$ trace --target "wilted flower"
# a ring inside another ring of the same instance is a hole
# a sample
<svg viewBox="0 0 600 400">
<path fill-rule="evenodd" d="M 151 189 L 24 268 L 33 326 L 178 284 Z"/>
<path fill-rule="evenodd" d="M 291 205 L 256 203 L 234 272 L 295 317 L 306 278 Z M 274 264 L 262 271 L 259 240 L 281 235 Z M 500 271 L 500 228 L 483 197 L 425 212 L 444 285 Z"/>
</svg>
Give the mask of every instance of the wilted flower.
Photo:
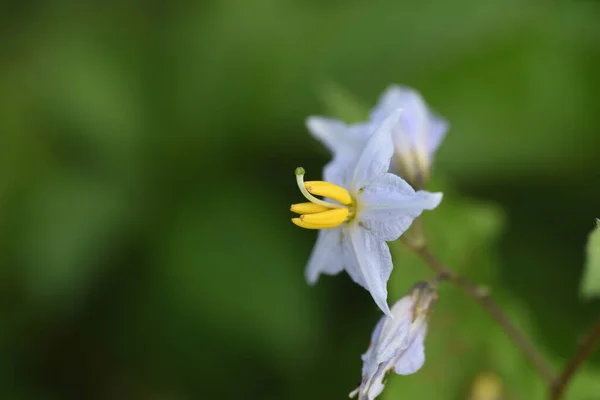
<svg viewBox="0 0 600 400">
<path fill-rule="evenodd" d="M 348 125 L 336 119 L 314 116 L 307 118 L 307 126 L 312 135 L 323 143 L 333 153 L 333 161 L 326 166 L 326 171 L 334 164 L 352 164 L 361 153 L 369 136 L 373 131 L 373 127 L 378 125 L 394 110 L 400 108 L 404 111 L 392 130 L 394 153 L 390 170 L 404 178 L 415 187 L 422 187 L 428 178 L 435 151 L 439 146 L 448 129 L 448 122 L 431 112 L 420 94 L 416 91 L 407 87 L 392 85 L 381 95 L 377 105 L 371 110 L 369 121 Z M 342 184 L 347 177 L 343 175 L 337 178 L 341 181 L 335 183 Z"/>
<path fill-rule="evenodd" d="M 387 283 L 393 267 L 390 252 L 386 242 L 397 239 L 425 209 L 433 209 L 441 202 L 442 194 L 415 190 L 398 176 L 387 173 L 393 152 L 391 132 L 400 117 L 401 110 L 395 110 L 377 127 L 354 164 L 348 164 L 345 158 L 334 159 L 325 172 L 325 181 L 304 182 L 304 169 L 298 168 L 296 172 L 298 187 L 309 202 L 292 205 L 291 210 L 301 215 L 291 220 L 298 226 L 309 229 L 319 229 L 319 235 L 308 264 L 306 276 L 309 283 L 314 284 L 321 273 L 333 275 L 345 269 L 353 280 L 368 290 L 377 304 L 385 314 L 391 314 L 387 302 Z M 318 199 L 314 195 L 323 196 L 325 200 Z M 337 185 L 330 181 L 342 183 Z"/>
<path fill-rule="evenodd" d="M 393 109 L 400 108 L 404 110 L 393 130 L 393 136 L 395 152 L 392 160 L 391 169 L 419 188 L 428 179 L 434 154 L 446 134 L 449 127 L 447 121 L 434 114 L 428 107 L 420 93 L 408 87 L 392 85 L 383 93 L 370 115 L 370 120 L 376 123 L 386 118 Z"/>
<path fill-rule="evenodd" d="M 425 360 L 424 347 L 424 341 L 427 330 L 427 317 L 433 304 L 437 298 L 436 290 L 427 283 L 421 283 L 416 285 L 410 293 L 395 303 L 391 310 L 391 316 L 383 316 L 375 327 L 368 350 L 362 356 L 363 363 L 361 383 L 359 387 L 349 394 L 351 398 L 358 395 L 358 400 L 373 400 L 383 391 L 385 375 L 392 369 L 399 375 L 407 375 L 415 373 L 423 366 Z"/>
</svg>

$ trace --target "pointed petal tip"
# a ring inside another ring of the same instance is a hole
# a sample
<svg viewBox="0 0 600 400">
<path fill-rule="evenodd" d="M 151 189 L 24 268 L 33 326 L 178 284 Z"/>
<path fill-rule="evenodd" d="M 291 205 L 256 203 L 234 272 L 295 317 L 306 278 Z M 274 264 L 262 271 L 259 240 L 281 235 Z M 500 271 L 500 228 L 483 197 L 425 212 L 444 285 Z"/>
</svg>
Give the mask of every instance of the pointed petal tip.
<svg viewBox="0 0 600 400">
<path fill-rule="evenodd" d="M 325 136 L 327 136 L 327 132 L 326 119 L 325 117 L 315 116 L 308 116 L 305 121 L 305 125 L 311 135 L 316 138 L 320 140 Z"/>
<path fill-rule="evenodd" d="M 437 193 L 432 193 L 432 198 L 431 202 L 432 208 L 436 208 L 441 202 L 443 198 L 443 193 L 441 192 L 435 192 Z"/>
<path fill-rule="evenodd" d="M 339 121 L 335 119 L 322 116 L 314 115 L 310 115 L 305 120 L 305 124 L 308 129 L 312 132 L 318 132 L 323 129 L 326 124 Z"/>
<path fill-rule="evenodd" d="M 313 125 L 319 121 L 317 120 L 321 117 L 315 116 L 308 116 L 305 120 L 305 125 L 310 129 Z"/>
<path fill-rule="evenodd" d="M 318 280 L 318 274 L 310 273 L 306 272 L 305 274 L 305 278 L 309 286 L 315 286 Z"/>
<path fill-rule="evenodd" d="M 349 189 L 353 192 L 357 192 L 359 188 L 368 185 L 374 180 L 388 172 L 394 151 L 394 145 L 392 133 L 400 120 L 402 109 L 396 108 L 387 115 L 383 121 L 374 125 L 374 129 L 366 143 L 355 165 Z"/>
<path fill-rule="evenodd" d="M 417 93 L 419 92 L 415 89 L 409 86 L 403 84 L 393 83 L 388 86 L 386 90 L 393 90 L 403 92 L 413 93 Z"/>
<path fill-rule="evenodd" d="M 388 117 L 390 123 L 395 124 L 397 123 L 401 115 L 404 111 L 404 108 L 398 107 L 392 111 Z"/>
<path fill-rule="evenodd" d="M 422 102 L 422 94 L 417 90 L 411 87 L 405 85 L 391 84 L 384 90 L 380 96 L 378 105 L 381 106 L 388 106 L 386 107 L 395 106 L 409 104 L 412 102 Z"/>
<path fill-rule="evenodd" d="M 405 109 L 401 107 L 394 107 L 386 116 L 381 122 L 377 130 L 381 130 L 382 129 L 391 133 L 391 129 L 399 122 L 401 116 Z"/>
<path fill-rule="evenodd" d="M 384 300 L 382 304 L 379 304 L 379 301 L 378 304 L 378 305 L 382 312 L 388 317 L 393 319 L 393 316 L 389 307 L 387 303 L 388 302 Z"/>
<path fill-rule="evenodd" d="M 437 192 L 433 193 L 425 191 L 419 191 L 418 193 L 422 198 L 423 203 L 422 204 L 423 209 L 427 210 L 431 210 L 436 208 L 441 202 L 443 198 L 443 192 Z"/>
<path fill-rule="evenodd" d="M 387 290 L 384 289 L 383 291 L 378 291 L 378 293 L 373 292 L 375 291 L 369 290 L 369 293 L 370 291 L 372 297 L 376 304 L 379 308 L 386 316 L 391 317 L 392 317 L 392 314 L 390 309 L 387 303 Z"/>
</svg>

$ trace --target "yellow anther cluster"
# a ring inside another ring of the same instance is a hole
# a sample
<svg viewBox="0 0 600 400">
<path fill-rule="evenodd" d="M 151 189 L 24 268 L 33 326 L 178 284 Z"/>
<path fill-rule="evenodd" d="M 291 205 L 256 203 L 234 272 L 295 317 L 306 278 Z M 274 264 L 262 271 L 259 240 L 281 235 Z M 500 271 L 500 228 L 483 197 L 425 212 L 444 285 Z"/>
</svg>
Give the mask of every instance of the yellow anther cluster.
<svg viewBox="0 0 600 400">
<path fill-rule="evenodd" d="M 311 194 L 330 198 L 339 202 L 345 205 L 350 205 L 352 202 L 352 198 L 347 190 L 334 184 L 328 182 L 322 181 L 310 181 L 304 183 L 305 187 Z"/>
<path fill-rule="evenodd" d="M 300 217 L 292 219 L 292 222 L 298 226 L 308 229 L 324 229 L 337 227 L 354 216 L 354 206 L 352 197 L 347 190 L 334 184 L 323 181 L 314 181 L 304 182 L 303 178 L 304 174 L 304 168 L 298 168 L 296 172 L 298 187 L 302 193 L 310 202 L 295 204 L 291 206 L 291 211 L 301 215 Z M 322 200 L 315 197 L 315 195 L 328 198 L 337 202 L 337 203 Z"/>
</svg>

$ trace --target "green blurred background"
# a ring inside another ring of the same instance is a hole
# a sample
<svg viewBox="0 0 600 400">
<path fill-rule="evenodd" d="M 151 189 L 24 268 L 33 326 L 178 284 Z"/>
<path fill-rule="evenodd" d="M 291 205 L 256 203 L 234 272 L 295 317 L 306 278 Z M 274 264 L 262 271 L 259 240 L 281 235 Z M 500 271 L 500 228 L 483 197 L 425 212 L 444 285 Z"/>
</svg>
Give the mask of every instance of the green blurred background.
<svg viewBox="0 0 600 400">
<path fill-rule="evenodd" d="M 443 205 L 425 216 L 434 251 L 440 258 L 469 277 L 490 286 L 504 308 L 557 368 L 568 358 L 600 309 L 600 302 L 584 302 L 578 295 L 586 237 L 600 213 L 599 189 L 600 165 L 600 2 L 593 0 L 546 1 L 486 0 L 417 1 L 379 0 L 217 0 L 197 2 L 127 1 L 123 2 L 4 0 L 0 10 L 0 399 L 342 399 L 355 387 L 372 328 L 380 315 L 367 292 L 344 275 L 322 278 L 314 288 L 306 284 L 302 273 L 316 234 L 291 225 L 288 205 L 301 199 L 292 173 L 297 165 L 305 166 L 308 179 L 317 179 L 330 154 L 305 131 L 304 119 L 316 113 L 357 120 L 390 83 L 409 85 L 421 91 L 432 107 L 451 122 L 451 130 L 438 154 L 432 188 L 446 191 Z M 467 399 L 478 373 L 490 370 L 502 383 L 506 400 L 544 398 L 543 383 L 487 315 L 455 288 L 444 286 L 430 324 L 426 365 L 417 375 L 391 378 L 382 398 Z M 421 262 L 394 243 L 395 270 L 390 283 L 390 302 L 402 296 L 416 280 L 432 277 Z M 597 353 L 574 380 L 567 399 L 600 400 L 600 358 Z"/>
</svg>

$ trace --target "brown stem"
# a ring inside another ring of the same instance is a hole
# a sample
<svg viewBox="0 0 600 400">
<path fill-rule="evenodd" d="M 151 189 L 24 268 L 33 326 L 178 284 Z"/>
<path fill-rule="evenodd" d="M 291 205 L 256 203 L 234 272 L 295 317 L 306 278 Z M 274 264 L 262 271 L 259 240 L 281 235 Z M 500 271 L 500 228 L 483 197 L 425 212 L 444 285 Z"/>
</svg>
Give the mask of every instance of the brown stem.
<svg viewBox="0 0 600 400">
<path fill-rule="evenodd" d="M 495 302 L 491 298 L 488 289 L 483 286 L 477 286 L 456 273 L 447 267 L 431 254 L 425 246 L 411 246 L 407 243 L 411 248 L 425 260 L 432 270 L 442 276 L 476 300 L 482 307 L 488 311 L 491 315 L 503 328 L 507 334 L 514 343 L 522 352 L 537 370 L 549 387 L 553 386 L 555 378 L 554 374 L 549 365 L 532 344 L 513 324 Z"/>
<path fill-rule="evenodd" d="M 558 400 L 564 392 L 570 380 L 576 371 L 591 354 L 600 342 L 600 319 L 599 317 L 595 324 L 585 338 L 576 352 L 567 363 L 563 371 L 557 379 L 551 389 L 549 398 L 552 400 Z"/>
</svg>

